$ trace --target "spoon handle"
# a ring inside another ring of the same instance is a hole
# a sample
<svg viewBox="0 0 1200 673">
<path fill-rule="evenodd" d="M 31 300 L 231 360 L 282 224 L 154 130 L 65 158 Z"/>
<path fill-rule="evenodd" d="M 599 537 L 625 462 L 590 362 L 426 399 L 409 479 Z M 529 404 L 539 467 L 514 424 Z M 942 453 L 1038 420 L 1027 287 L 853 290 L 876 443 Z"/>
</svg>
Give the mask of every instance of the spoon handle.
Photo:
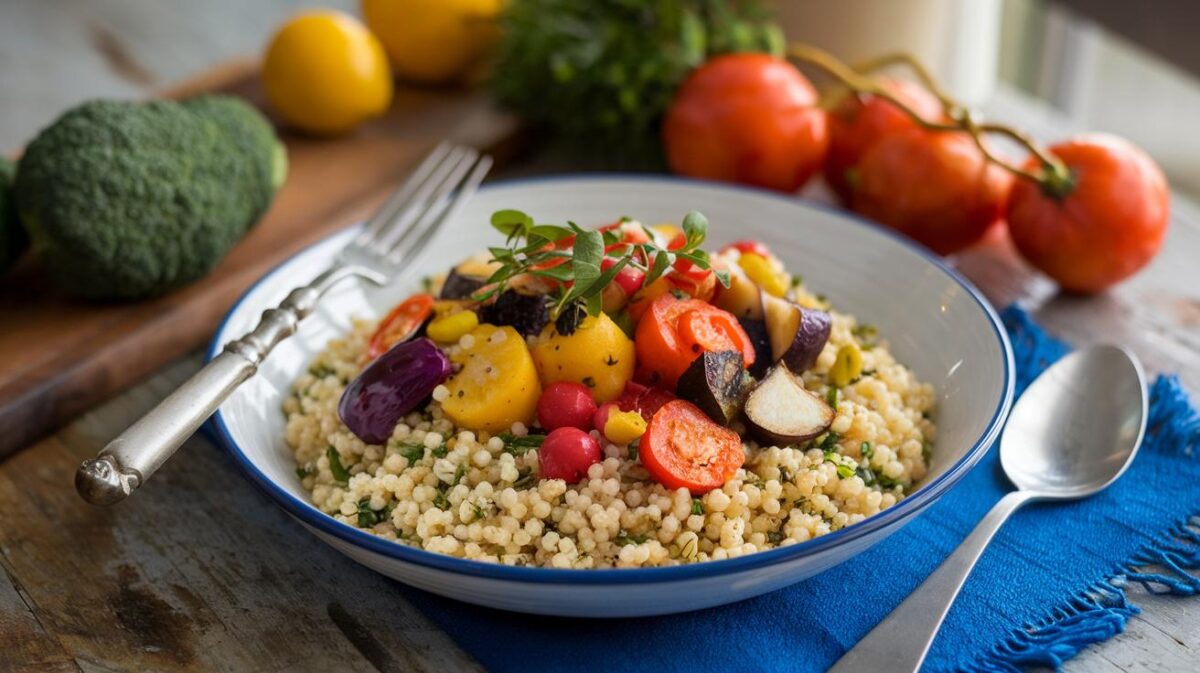
<svg viewBox="0 0 1200 673">
<path fill-rule="evenodd" d="M 918 671 L 950 607 L 981 554 L 999 528 L 1014 511 L 1035 496 L 1026 491 L 1014 491 L 1001 499 L 957 548 L 924 582 L 834 665 L 828 673 L 859 673 L 863 671 Z"/>
</svg>

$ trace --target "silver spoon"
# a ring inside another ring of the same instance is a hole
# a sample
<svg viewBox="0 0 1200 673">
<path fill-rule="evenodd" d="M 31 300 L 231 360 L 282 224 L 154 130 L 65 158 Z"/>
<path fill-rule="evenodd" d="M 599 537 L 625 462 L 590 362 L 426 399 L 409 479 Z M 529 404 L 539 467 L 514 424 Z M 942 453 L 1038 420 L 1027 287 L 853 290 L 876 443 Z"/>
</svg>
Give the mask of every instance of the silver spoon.
<svg viewBox="0 0 1200 673">
<path fill-rule="evenodd" d="M 1147 389 L 1142 368 L 1134 355 L 1118 346 L 1098 345 L 1078 350 L 1060 360 L 1035 380 L 1017 402 L 1000 441 L 1000 458 L 1004 471 L 1018 489 L 1002 498 L 937 570 L 829 670 L 833 673 L 858 673 L 868 671 L 917 671 L 960 589 L 985 547 L 1005 520 L 1022 505 L 1035 500 L 1069 500 L 1091 496 L 1114 482 L 1129 467 L 1143 439 L 1148 411 Z"/>
</svg>

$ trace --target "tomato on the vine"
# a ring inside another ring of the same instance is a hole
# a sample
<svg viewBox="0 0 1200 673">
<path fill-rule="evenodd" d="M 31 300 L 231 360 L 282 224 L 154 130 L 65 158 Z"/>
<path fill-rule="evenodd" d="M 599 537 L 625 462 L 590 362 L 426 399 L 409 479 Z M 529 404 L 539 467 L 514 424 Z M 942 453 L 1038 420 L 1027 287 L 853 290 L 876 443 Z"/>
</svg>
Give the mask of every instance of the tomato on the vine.
<svg viewBox="0 0 1200 673">
<path fill-rule="evenodd" d="M 1161 170 L 1146 153 L 1122 138 L 1101 134 L 1083 135 L 1050 147 L 1049 152 L 1064 162 L 1071 175 L 1064 180 L 1040 184 L 1020 179 L 1013 189 L 1007 213 L 1012 240 L 1023 256 L 1067 290 L 1078 292 L 1098 292 L 1133 274 L 1149 262 L 1161 247 L 1169 221 L 1169 187 Z M 1031 169 L 1039 168 L 1040 162 L 1034 157 L 1026 166 Z"/>
<path fill-rule="evenodd" d="M 919 127 L 912 117 L 888 100 L 871 94 L 847 92 L 829 112 L 829 148 L 824 167 L 824 178 L 843 203 L 850 203 L 856 165 L 869 147 L 884 136 Z M 940 101 L 931 93 L 912 80 L 885 78 L 880 81 L 881 86 L 925 120 L 936 121 L 943 117 Z"/>
<path fill-rule="evenodd" d="M 673 172 L 687 176 L 744 183 L 793 193 L 822 166 L 828 142 L 826 114 L 817 104 L 817 91 L 796 67 L 782 59 L 758 52 L 721 55 L 700 66 L 681 84 L 664 119 L 664 141 L 667 160 Z"/>
<path fill-rule="evenodd" d="M 858 164 L 858 178 L 850 204 L 853 210 L 905 234 L 940 254 L 951 254 L 976 242 L 1002 216 L 1012 182 L 1011 174 L 989 162 L 967 133 L 911 129 L 882 137 L 868 149 Z"/>
</svg>

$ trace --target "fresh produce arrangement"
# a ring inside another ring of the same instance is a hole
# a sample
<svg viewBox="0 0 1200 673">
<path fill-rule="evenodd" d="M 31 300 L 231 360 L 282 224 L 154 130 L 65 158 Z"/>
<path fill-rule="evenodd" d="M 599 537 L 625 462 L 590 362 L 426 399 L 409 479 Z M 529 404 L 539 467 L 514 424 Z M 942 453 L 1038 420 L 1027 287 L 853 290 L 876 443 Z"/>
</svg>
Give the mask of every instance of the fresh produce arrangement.
<svg viewBox="0 0 1200 673">
<path fill-rule="evenodd" d="M 895 504 L 924 476 L 934 436 L 933 391 L 893 358 L 875 329 L 831 308 L 759 241 L 739 241 L 710 254 L 704 247 L 709 225 L 700 213 L 689 213 L 680 224 L 648 227 L 626 218 L 592 230 L 575 225 L 539 224 L 521 211 L 504 210 L 491 217 L 506 243 L 456 265 L 376 321 L 358 321 L 349 336 L 333 340 L 296 382 L 284 408 L 299 479 L 321 511 L 388 539 L 438 552 L 501 563 L 573 568 L 666 565 L 725 558 L 806 540 L 857 522 Z"/>
<path fill-rule="evenodd" d="M 1168 187 L 1160 168 L 1143 152 L 1120 138 L 1096 134 L 1079 136 L 1046 149 L 1012 127 L 984 121 L 944 93 L 920 64 L 903 55 L 889 55 L 854 68 L 811 46 L 790 45 L 788 58 L 817 67 L 835 79 L 839 85 L 819 103 L 810 82 L 788 61 L 759 54 L 714 58 L 697 68 L 678 89 L 667 113 L 663 142 L 672 171 L 689 176 L 728 180 L 794 193 L 823 163 L 826 182 L 847 207 L 906 235 L 941 255 L 953 254 L 981 240 L 990 229 L 1006 225 L 1020 254 L 1069 292 L 1099 292 L 1128 277 L 1149 262 L 1160 248 L 1168 223 Z M 1031 155 L 1022 167 L 994 152 L 990 135 L 1014 141 Z M 906 65 L 916 73 L 915 81 L 872 75 L 889 65 Z"/>
<path fill-rule="evenodd" d="M 742 52 L 782 53 L 784 41 L 765 4 L 757 0 L 687 0 L 652 4 L 622 0 L 513 0 L 500 17 L 500 33 L 490 85 L 495 99 L 584 156 L 601 157 L 609 163 L 628 166 L 661 166 L 663 153 L 658 140 L 665 114 L 674 93 L 690 72 L 714 55 Z"/>
<path fill-rule="evenodd" d="M 20 218 L 35 250 L 59 286 L 72 295 L 94 299 L 134 299 L 158 295 L 204 276 L 263 214 L 286 174 L 286 154 L 268 122 L 252 107 L 239 99 L 223 96 L 201 96 L 181 102 L 165 101 L 145 102 L 91 101 L 69 110 L 31 142 L 20 160 L 12 192 Z"/>
</svg>

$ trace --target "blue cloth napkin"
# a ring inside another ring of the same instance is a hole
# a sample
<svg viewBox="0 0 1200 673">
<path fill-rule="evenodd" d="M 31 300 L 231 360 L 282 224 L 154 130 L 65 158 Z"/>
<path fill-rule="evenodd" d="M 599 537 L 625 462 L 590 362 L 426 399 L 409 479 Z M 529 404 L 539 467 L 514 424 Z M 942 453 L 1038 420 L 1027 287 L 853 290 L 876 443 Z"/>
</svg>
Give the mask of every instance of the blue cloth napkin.
<svg viewBox="0 0 1200 673">
<path fill-rule="evenodd" d="M 1032 665 L 1057 666 L 1086 646 L 1120 633 L 1127 618 L 1138 611 L 1126 598 L 1123 586 L 1137 581 L 1156 591 L 1187 595 L 1200 594 L 1200 581 L 1185 571 L 1200 567 L 1200 538 L 1194 525 L 1200 512 L 1200 457 L 1191 454 L 1200 444 L 1200 417 L 1174 376 L 1162 376 L 1153 383 L 1147 440 L 1131 468 L 1116 484 L 1095 497 L 1075 503 L 1031 505 L 1016 514 L 997 535 L 963 589 L 929 655 L 924 670 L 1013 671 Z M 995 449 L 954 488 L 917 519 L 881 543 L 841 565 L 797 585 L 742 603 L 675 616 L 614 620 L 591 620 L 529 616 L 478 607 L 405 588 L 406 595 L 483 665 L 494 671 L 773 671 L 824 671 L 908 595 L 959 543 L 1010 486 L 1000 470 Z M 1021 309 L 1009 308 L 1003 315 L 1016 353 L 1018 393 L 1069 348 L 1045 334 Z M 1148 564 L 1160 569 L 1156 574 L 1137 571 Z"/>
</svg>

